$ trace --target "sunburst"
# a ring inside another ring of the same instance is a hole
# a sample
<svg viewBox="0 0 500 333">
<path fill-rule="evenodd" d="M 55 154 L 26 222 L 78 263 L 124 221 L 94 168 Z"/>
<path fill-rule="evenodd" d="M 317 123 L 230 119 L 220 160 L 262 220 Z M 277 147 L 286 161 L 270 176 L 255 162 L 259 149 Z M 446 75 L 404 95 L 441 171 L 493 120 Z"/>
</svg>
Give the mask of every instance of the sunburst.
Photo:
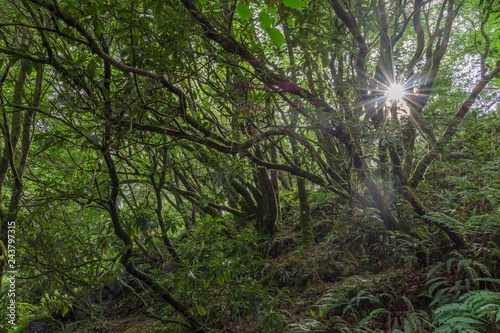
<svg viewBox="0 0 500 333">
<path fill-rule="evenodd" d="M 403 102 L 406 94 L 404 87 L 404 86 L 398 83 L 392 83 L 387 89 L 386 93 L 387 97 L 390 102 Z"/>
</svg>

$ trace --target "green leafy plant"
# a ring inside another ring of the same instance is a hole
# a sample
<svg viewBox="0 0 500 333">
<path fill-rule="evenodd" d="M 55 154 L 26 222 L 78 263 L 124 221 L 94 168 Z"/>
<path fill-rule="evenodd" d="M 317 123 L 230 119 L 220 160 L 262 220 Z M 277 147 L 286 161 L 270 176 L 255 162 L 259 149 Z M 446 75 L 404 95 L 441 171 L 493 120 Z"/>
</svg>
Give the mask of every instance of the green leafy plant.
<svg viewBox="0 0 500 333">
<path fill-rule="evenodd" d="M 382 306 L 380 298 L 370 292 L 363 290 L 359 290 L 348 288 L 344 290 L 333 291 L 323 295 L 316 306 L 317 311 L 311 310 L 311 315 L 315 318 L 325 320 L 327 326 L 336 330 L 345 331 L 349 329 L 356 331 L 362 329 L 366 331 L 369 327 L 369 323 L 380 316 L 387 313 L 387 310 Z"/>
<path fill-rule="evenodd" d="M 472 259 L 464 257 L 455 252 L 452 257 L 445 262 L 435 265 L 428 273 L 428 296 L 432 298 L 430 305 L 433 310 L 433 323 L 436 327 L 435 332 L 491 332 L 498 331 L 500 318 L 500 293 L 495 290 L 484 290 L 485 286 L 490 285 L 500 284 L 500 279 L 493 278 L 485 265 Z"/>
<path fill-rule="evenodd" d="M 286 332 L 289 333 L 301 333 L 328 332 L 328 327 L 323 324 L 319 321 L 315 319 L 305 319 L 297 323 L 290 324 Z"/>
<path fill-rule="evenodd" d="M 408 298 L 403 296 L 402 298 L 406 307 L 406 311 L 403 316 L 397 316 L 392 323 L 391 328 L 393 333 L 423 333 L 427 331 L 433 325 L 430 321 L 430 315 L 428 312 L 421 310 L 416 310 L 411 302 Z"/>
<path fill-rule="evenodd" d="M 455 252 L 452 257 L 445 262 L 439 263 L 429 270 L 427 276 L 428 280 L 426 283 L 428 290 L 427 296 L 432 298 L 431 307 L 440 306 L 454 302 L 460 295 L 478 288 L 482 277 L 490 277 L 491 275 L 489 271 L 485 265 L 477 261 L 465 257 Z"/>
<path fill-rule="evenodd" d="M 69 313 L 69 311 L 73 309 L 72 301 L 72 297 L 69 295 L 64 293 L 62 294 L 56 289 L 52 294 L 46 293 L 43 296 L 41 300 L 41 304 L 46 310 L 49 315 L 54 315 L 59 316 L 63 318 Z"/>
<path fill-rule="evenodd" d="M 443 332 L 451 333 L 456 332 L 470 332 L 474 333 L 491 332 L 497 332 L 500 328 L 500 292 L 485 290 L 475 290 L 460 296 L 456 302 L 439 306 L 433 312 L 434 317 L 433 322 L 436 327 L 434 332 L 438 333 Z M 495 282 L 500 283 L 500 279 Z"/>
</svg>

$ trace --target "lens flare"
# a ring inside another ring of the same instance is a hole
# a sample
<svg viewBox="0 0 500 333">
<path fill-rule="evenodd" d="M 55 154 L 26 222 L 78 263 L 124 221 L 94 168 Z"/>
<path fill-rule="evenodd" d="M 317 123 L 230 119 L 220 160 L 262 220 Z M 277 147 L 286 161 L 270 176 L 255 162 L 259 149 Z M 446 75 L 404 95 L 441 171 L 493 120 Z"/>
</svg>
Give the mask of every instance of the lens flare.
<svg viewBox="0 0 500 333">
<path fill-rule="evenodd" d="M 405 92 L 404 87 L 400 84 L 391 84 L 388 88 L 386 93 L 389 100 L 390 101 L 402 102 L 404 100 Z"/>
</svg>

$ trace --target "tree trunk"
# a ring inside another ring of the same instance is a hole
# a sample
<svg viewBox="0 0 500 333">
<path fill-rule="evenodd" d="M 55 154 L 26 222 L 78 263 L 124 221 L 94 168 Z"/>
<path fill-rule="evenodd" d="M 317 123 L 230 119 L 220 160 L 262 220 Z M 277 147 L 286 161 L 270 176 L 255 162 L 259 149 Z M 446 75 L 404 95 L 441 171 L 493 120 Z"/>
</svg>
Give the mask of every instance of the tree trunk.
<svg viewBox="0 0 500 333">
<path fill-rule="evenodd" d="M 274 234 L 276 230 L 276 224 L 278 216 L 278 208 L 276 195 L 266 168 L 262 167 L 258 167 L 257 174 L 256 172 L 258 186 L 261 192 L 262 200 L 258 204 L 258 208 L 256 226 L 257 232 L 261 235 L 270 236 Z"/>
<path fill-rule="evenodd" d="M 27 67 L 23 62 L 15 87 L 13 100 L 14 108 L 12 118 L 12 129 L 8 128 L 8 117 L 6 113 L 3 114 L 3 121 L 2 132 L 4 139 L 4 150 L 0 162 L 0 197 L 3 195 L 3 188 L 7 175 L 9 166 L 12 172 L 14 183 L 11 189 L 9 207 L 7 212 L 2 211 L 2 200 L 0 199 L 0 243 L 2 246 L 0 256 L 0 290 L 5 267 L 7 263 L 8 257 L 5 247 L 9 248 L 8 241 L 8 227 L 16 219 L 23 190 L 23 178 L 26 167 L 28 155 L 31 145 L 31 133 L 35 110 L 39 107 L 42 95 L 43 69 L 40 69 L 37 75 L 35 87 L 29 110 L 25 111 L 24 116 L 21 108 L 23 91 L 24 90 L 27 77 Z M 19 139 L 21 139 L 21 150 L 16 161 L 16 149 Z"/>
</svg>

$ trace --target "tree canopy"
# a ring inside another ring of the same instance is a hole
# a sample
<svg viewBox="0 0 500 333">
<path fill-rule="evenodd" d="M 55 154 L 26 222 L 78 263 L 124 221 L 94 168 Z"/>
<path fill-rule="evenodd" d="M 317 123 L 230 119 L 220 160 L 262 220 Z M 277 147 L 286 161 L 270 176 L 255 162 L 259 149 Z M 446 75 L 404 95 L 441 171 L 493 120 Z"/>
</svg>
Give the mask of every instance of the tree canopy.
<svg viewBox="0 0 500 333">
<path fill-rule="evenodd" d="M 424 267 L 432 287 L 435 263 L 448 260 L 447 270 L 472 256 L 468 266 L 479 274 L 468 281 L 482 286 L 461 291 L 462 298 L 435 301 L 434 326 L 455 329 L 441 316 L 452 313 L 440 306 L 475 300 L 500 273 L 489 257 L 478 260 L 498 244 L 499 146 L 500 2 L 493 0 L 324 0 L 237 0 L 85 1 L 5 0 L 0 12 L 0 193 L 0 240 L 2 245 L 2 289 L 8 288 L 9 258 L 18 266 L 16 301 L 65 317 L 72 312 L 87 318 L 106 318 L 95 293 L 115 282 L 139 298 L 143 307 L 161 303 L 167 310 L 149 313 L 159 322 L 195 332 L 220 330 L 241 319 L 256 317 L 260 329 L 299 331 L 293 319 L 278 310 L 284 288 L 274 284 L 265 263 L 284 230 L 296 230 L 302 254 L 327 240 L 356 257 L 381 263 L 379 267 Z M 364 321 L 357 315 L 345 321 L 361 330 L 382 312 L 373 313 Z M 339 328 L 326 320 L 334 315 L 314 312 L 311 320 L 330 329 Z M 318 214 L 326 206 L 330 229 L 325 232 Z M 411 331 L 409 322 L 401 319 L 399 325 L 384 328 Z M 320 329 L 301 317 L 311 332 Z M 15 242 L 8 237 L 15 221 Z M 342 260 L 329 257 L 324 267 Z M 415 259 L 401 262 L 402 252 Z M 356 274 L 343 273 L 337 281 Z"/>
</svg>

